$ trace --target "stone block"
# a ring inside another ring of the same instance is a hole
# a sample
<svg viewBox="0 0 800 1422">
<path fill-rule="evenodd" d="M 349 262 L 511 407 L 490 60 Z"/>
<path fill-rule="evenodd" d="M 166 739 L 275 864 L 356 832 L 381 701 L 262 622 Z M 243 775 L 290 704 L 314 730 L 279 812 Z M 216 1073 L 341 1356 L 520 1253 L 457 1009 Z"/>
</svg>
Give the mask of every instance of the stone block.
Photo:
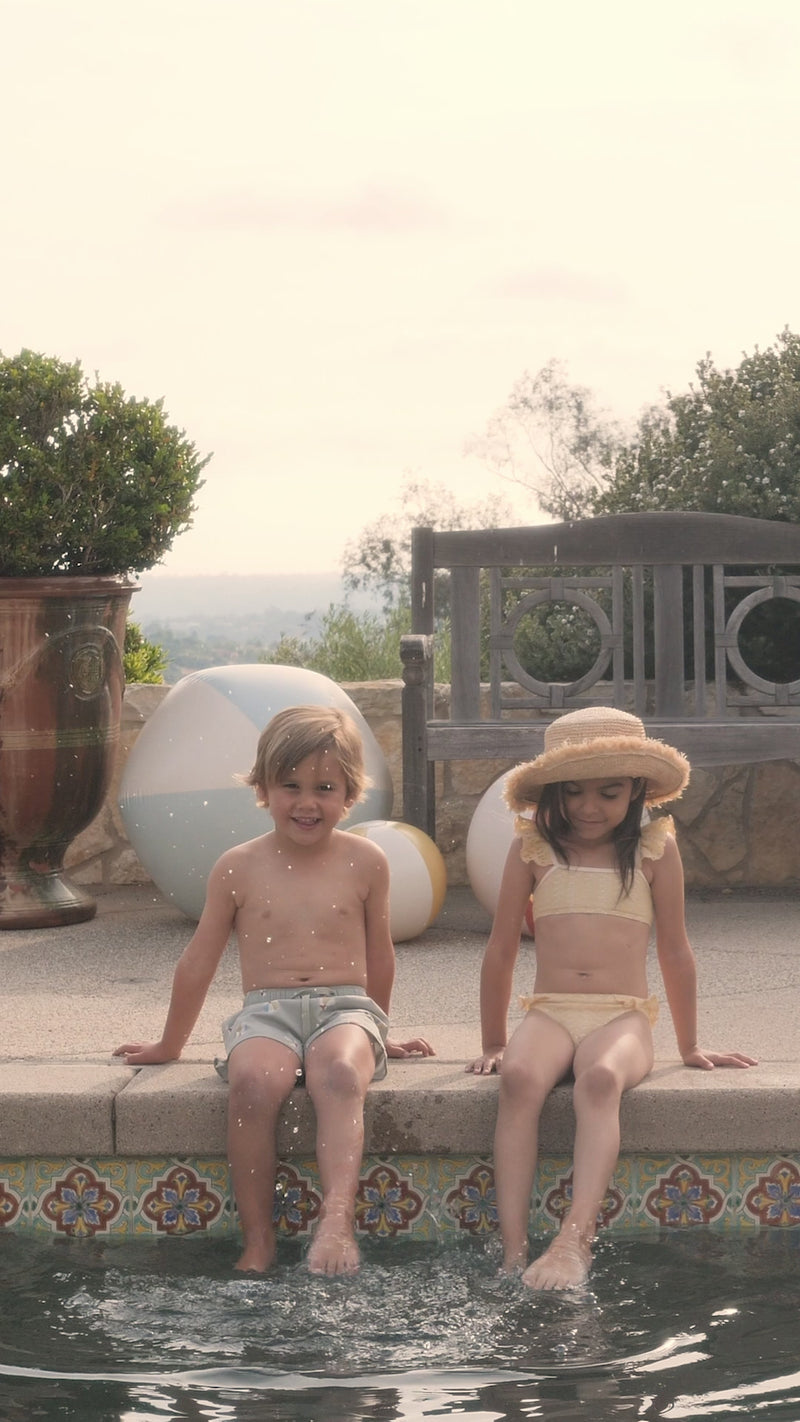
<svg viewBox="0 0 800 1422">
<path fill-rule="evenodd" d="M 126 1067 L 93 1063 L 50 1063 L 14 1061 L 0 1064 L 0 1157 L 98 1156 L 114 1154 L 114 1106 L 117 1095 L 128 1083 L 131 1073 Z"/>
</svg>

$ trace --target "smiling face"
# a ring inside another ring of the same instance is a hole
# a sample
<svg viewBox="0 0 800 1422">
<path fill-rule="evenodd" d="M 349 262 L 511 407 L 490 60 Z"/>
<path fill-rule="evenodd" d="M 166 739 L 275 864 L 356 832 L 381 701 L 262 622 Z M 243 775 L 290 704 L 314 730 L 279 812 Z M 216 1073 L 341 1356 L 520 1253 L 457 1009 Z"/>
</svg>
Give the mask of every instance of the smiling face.
<svg viewBox="0 0 800 1422">
<path fill-rule="evenodd" d="M 605 778 L 563 782 L 560 788 L 560 795 L 564 815 L 569 823 L 573 835 L 579 839 L 601 842 L 611 838 L 614 832 L 622 823 L 627 815 L 636 782 L 630 777 L 610 777 Z"/>
<path fill-rule="evenodd" d="M 276 833 L 296 846 L 318 847 L 327 843 L 332 833 L 354 802 L 354 798 L 348 790 L 346 776 L 339 761 L 331 751 L 321 751 L 307 756 L 265 787 L 264 802 L 272 817 Z"/>
</svg>

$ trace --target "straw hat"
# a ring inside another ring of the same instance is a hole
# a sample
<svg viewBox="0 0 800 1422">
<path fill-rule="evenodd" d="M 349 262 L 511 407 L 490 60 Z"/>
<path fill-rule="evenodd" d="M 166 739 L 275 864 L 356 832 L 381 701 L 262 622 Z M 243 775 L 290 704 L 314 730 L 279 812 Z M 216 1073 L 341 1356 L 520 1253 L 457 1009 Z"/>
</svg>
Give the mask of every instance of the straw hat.
<svg viewBox="0 0 800 1422">
<path fill-rule="evenodd" d="M 638 717 L 612 707 L 593 706 L 564 714 L 549 724 L 544 735 L 544 752 L 532 761 L 518 767 L 506 777 L 505 799 L 512 811 L 521 812 L 536 804 L 546 783 L 621 776 L 642 777 L 646 782 L 645 802 L 652 806 L 677 798 L 688 783 L 690 771 L 689 761 L 673 747 L 659 740 L 647 737 L 643 723 Z"/>
</svg>

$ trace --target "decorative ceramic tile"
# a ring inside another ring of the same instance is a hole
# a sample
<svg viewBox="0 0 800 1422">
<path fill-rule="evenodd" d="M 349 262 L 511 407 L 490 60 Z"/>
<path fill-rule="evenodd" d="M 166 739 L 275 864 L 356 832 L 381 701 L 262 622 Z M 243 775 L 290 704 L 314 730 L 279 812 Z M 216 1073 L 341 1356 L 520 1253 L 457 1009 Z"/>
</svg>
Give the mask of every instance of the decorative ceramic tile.
<svg viewBox="0 0 800 1422">
<path fill-rule="evenodd" d="M 374 1166 L 366 1176 L 362 1173 L 356 1196 L 356 1226 L 359 1231 L 380 1239 L 393 1238 L 410 1232 L 414 1222 L 422 1216 L 425 1199 L 396 1168 L 390 1161 L 382 1161 Z"/>
<path fill-rule="evenodd" d="M 54 1231 L 75 1238 L 88 1238 L 101 1233 L 126 1233 L 129 1228 L 127 1183 L 124 1162 L 68 1162 L 65 1168 L 43 1172 L 41 1176 L 50 1173 L 50 1189 L 41 1189 L 34 1206 L 34 1214 L 42 1221 L 47 1221 Z"/>
<path fill-rule="evenodd" d="M 774 1228 L 800 1227 L 800 1170 L 795 1162 L 783 1158 L 771 1163 L 768 1169 L 759 1174 L 755 1182 L 744 1195 L 743 1212 L 755 1217 L 761 1225 Z"/>
<path fill-rule="evenodd" d="M 27 1169 L 24 1161 L 0 1163 L 0 1228 L 19 1227 L 23 1222 L 23 1212 L 27 1203 Z"/>
<path fill-rule="evenodd" d="M 444 1201 L 444 1216 L 454 1219 L 459 1229 L 480 1238 L 495 1234 L 498 1227 L 493 1166 L 488 1162 L 479 1162 L 461 1176 L 457 1185 L 446 1194 Z"/>
<path fill-rule="evenodd" d="M 39 1159 L 0 1162 L 0 1229 L 30 1229 L 81 1238 L 111 1234 L 184 1237 L 229 1234 L 239 1230 L 227 1162 L 219 1158 Z M 800 1157 L 796 1155 L 675 1156 L 666 1154 L 620 1158 L 597 1219 L 603 1229 L 663 1229 L 669 1231 L 711 1225 L 724 1229 L 794 1229 L 800 1227 Z M 385 1241 L 409 1236 L 419 1240 L 457 1237 L 490 1238 L 497 1230 L 493 1164 L 486 1156 L 370 1156 L 363 1161 L 356 1201 L 356 1227 L 360 1234 Z M 321 1209 L 321 1184 L 315 1159 L 291 1158 L 278 1166 L 273 1211 L 277 1231 L 284 1237 L 304 1237 L 313 1228 Z M 568 1157 L 541 1157 L 531 1204 L 531 1228 L 541 1233 L 556 1230 L 572 1199 L 572 1163 Z"/>
<path fill-rule="evenodd" d="M 681 1227 L 710 1224 L 718 1222 L 725 1206 L 725 1194 L 716 1187 L 710 1174 L 685 1159 L 673 1165 L 660 1179 L 645 1199 L 645 1209 L 661 1227 Z"/>
</svg>

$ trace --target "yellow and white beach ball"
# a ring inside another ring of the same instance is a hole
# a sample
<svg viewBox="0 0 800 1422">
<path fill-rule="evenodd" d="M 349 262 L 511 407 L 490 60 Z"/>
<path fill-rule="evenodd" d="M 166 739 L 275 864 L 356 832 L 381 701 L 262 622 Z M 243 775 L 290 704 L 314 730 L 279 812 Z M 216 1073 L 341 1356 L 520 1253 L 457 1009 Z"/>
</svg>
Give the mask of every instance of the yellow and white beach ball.
<svg viewBox="0 0 800 1422">
<path fill-rule="evenodd" d="M 432 839 L 416 827 L 399 821 L 376 819 L 361 822 L 349 828 L 351 833 L 363 836 L 375 842 L 387 855 L 390 877 L 390 930 L 394 942 L 403 942 L 418 936 L 435 920 L 443 905 L 446 892 L 446 870 L 443 857 Z"/>
<path fill-rule="evenodd" d="M 484 793 L 475 810 L 468 831 L 466 845 L 466 865 L 471 888 L 478 902 L 493 916 L 496 909 L 505 862 L 514 838 L 514 815 L 503 798 L 506 775 L 493 782 Z M 532 911 L 529 904 L 522 931 L 532 935 L 533 931 Z"/>
<path fill-rule="evenodd" d="M 140 861 L 164 895 L 191 918 L 200 918 L 209 871 L 223 851 L 274 828 L 268 811 L 257 805 L 254 789 L 236 780 L 252 768 L 261 731 L 274 714 L 296 704 L 341 708 L 350 715 L 362 736 L 366 769 L 371 781 L 363 800 L 353 807 L 341 827 L 391 813 L 393 790 L 388 765 L 373 732 L 351 698 L 331 679 L 307 669 L 264 664 L 243 664 L 204 669 L 184 677 L 171 690 L 143 728 L 128 757 L 121 780 L 118 803 L 127 836 Z"/>
</svg>

